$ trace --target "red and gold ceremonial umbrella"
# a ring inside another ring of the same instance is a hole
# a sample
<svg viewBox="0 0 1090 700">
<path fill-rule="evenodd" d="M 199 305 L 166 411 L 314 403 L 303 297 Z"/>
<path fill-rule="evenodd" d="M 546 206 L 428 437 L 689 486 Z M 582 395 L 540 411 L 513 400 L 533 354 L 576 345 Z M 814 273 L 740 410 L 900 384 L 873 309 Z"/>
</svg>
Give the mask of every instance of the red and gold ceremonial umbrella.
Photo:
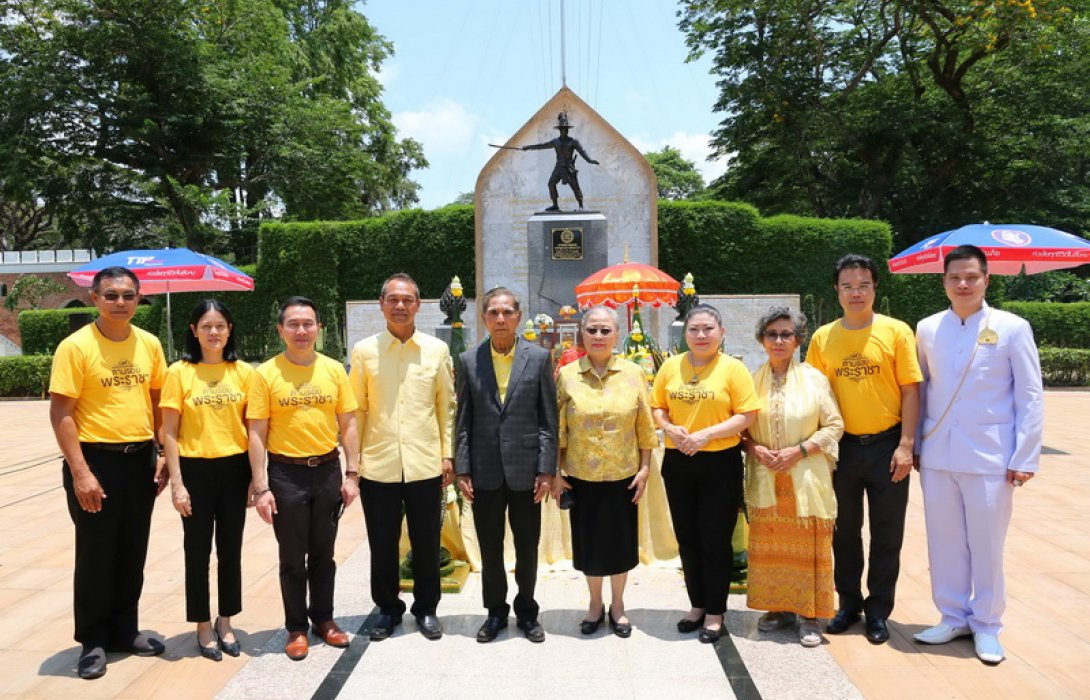
<svg viewBox="0 0 1090 700">
<path fill-rule="evenodd" d="M 638 304 L 656 307 L 676 304 L 679 282 L 664 272 L 652 266 L 636 262 L 625 262 L 607 267 L 589 276 L 574 288 L 578 305 L 582 309 L 601 304 L 616 308 L 622 306 L 632 307 L 637 301 L 633 294 L 633 287 L 638 286 Z"/>
</svg>

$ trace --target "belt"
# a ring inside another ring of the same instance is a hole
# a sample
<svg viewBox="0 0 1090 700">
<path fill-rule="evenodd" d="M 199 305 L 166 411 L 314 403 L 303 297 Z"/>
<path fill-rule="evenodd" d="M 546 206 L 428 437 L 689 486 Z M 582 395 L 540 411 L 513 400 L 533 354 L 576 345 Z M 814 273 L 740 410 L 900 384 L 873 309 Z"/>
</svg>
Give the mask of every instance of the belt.
<svg viewBox="0 0 1090 700">
<path fill-rule="evenodd" d="M 269 460 L 294 465 L 312 467 L 316 467 L 333 461 L 339 459 L 339 452 L 338 448 L 334 448 L 331 452 L 322 455 L 298 458 L 285 456 L 273 453 L 268 453 Z"/>
<path fill-rule="evenodd" d="M 137 452 L 151 446 L 152 440 L 145 440 L 147 441 L 128 443 L 81 443 L 88 448 L 112 452 L 117 452 L 125 454 L 129 454 Z"/>
<path fill-rule="evenodd" d="M 842 440 L 861 445 L 866 445 L 878 442 L 891 437 L 901 435 L 901 425 L 897 424 L 892 427 L 884 431 L 878 433 L 858 435 L 845 432 L 842 437 Z"/>
</svg>

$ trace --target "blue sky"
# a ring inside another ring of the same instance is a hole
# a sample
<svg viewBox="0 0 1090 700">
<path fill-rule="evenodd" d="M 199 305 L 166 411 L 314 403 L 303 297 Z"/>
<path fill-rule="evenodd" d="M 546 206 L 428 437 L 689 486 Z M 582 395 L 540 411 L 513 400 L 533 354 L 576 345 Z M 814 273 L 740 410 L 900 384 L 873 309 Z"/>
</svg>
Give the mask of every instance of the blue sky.
<svg viewBox="0 0 1090 700">
<path fill-rule="evenodd" d="M 361 9 L 380 33 L 394 43 L 396 54 L 384 64 L 380 77 L 385 89 L 383 98 L 402 137 L 411 137 L 422 143 L 431 166 L 411 175 L 421 185 L 420 206 L 430 209 L 447 204 L 463 192 L 472 191 L 478 173 L 493 152 L 488 143 L 503 143 L 561 87 L 560 34 L 560 0 L 368 0 Z M 698 165 L 707 182 L 723 172 L 724 161 L 708 162 L 708 135 L 722 118 L 711 111 L 717 94 L 708 58 L 685 64 L 687 52 L 676 18 L 677 2 L 664 0 L 565 0 L 566 83 L 644 153 L 671 144 Z"/>
</svg>

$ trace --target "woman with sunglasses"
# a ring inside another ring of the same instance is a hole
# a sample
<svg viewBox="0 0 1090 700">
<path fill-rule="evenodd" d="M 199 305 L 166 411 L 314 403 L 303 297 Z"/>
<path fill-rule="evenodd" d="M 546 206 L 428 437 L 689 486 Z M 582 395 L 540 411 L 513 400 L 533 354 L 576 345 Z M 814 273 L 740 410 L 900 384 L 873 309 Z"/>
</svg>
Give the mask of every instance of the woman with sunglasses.
<svg viewBox="0 0 1090 700">
<path fill-rule="evenodd" d="M 707 304 L 697 304 L 686 314 L 684 330 L 689 351 L 665 360 L 656 377 L 651 397 L 655 420 L 666 436 L 662 474 L 692 610 L 676 624 L 680 633 L 699 632 L 700 642 L 715 643 L 723 633 L 723 622 L 733 563 L 732 536 L 743 497 L 743 472 L 739 435 L 750 426 L 762 405 L 754 390 L 752 377 L 743 363 L 720 352 L 725 332 L 719 310 Z"/>
<path fill-rule="evenodd" d="M 607 614 L 612 632 L 625 639 L 633 630 L 625 612 L 624 593 L 628 572 L 638 564 L 638 503 L 645 490 L 650 467 L 651 450 L 659 445 L 653 422 L 646 379 L 642 368 L 612 354 L 620 331 L 616 311 L 604 306 L 596 306 L 585 313 L 580 324 L 581 341 L 587 355 L 561 368 L 557 380 L 559 465 L 552 493 L 559 503 L 564 491 L 570 491 L 570 516 L 574 567 L 585 574 L 590 595 L 588 614 L 580 625 L 581 634 L 591 635 L 604 623 L 607 613 L 603 598 L 604 577 L 610 577 L 611 601 Z"/>
<path fill-rule="evenodd" d="M 198 303 L 191 315 L 183 358 L 169 367 L 161 398 L 165 457 L 170 474 L 173 505 L 183 518 L 187 620 L 197 623 L 197 643 L 202 656 L 219 662 L 223 652 L 238 657 L 241 647 L 231 626 L 231 617 L 241 612 L 241 550 L 251 474 L 247 455 L 248 441 L 244 417 L 245 399 L 254 370 L 245 362 L 237 359 L 231 314 L 225 305 L 211 298 Z M 209 567 L 213 536 L 218 558 L 218 616 L 213 624 L 210 614 Z"/>
<path fill-rule="evenodd" d="M 764 632 L 793 628 L 800 617 L 799 640 L 804 647 L 817 647 L 822 640 L 817 618 L 830 618 L 835 612 L 834 601 L 832 537 L 836 515 L 836 502 L 832 480 L 844 423 L 828 380 L 819 370 L 797 361 L 794 354 L 806 337 L 806 316 L 784 307 L 771 308 L 758 322 L 756 334 L 769 359 L 753 374 L 757 393 L 767 407 L 742 437 L 746 453 L 746 493 L 750 523 L 747 606 L 768 611 L 759 618 L 758 629 Z"/>
</svg>

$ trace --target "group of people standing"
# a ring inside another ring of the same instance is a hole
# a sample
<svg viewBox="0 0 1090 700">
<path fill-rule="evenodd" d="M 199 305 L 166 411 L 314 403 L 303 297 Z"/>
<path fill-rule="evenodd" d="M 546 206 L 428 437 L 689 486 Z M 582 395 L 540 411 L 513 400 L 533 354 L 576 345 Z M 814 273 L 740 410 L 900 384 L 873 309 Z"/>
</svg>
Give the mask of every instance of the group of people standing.
<svg viewBox="0 0 1090 700">
<path fill-rule="evenodd" d="M 641 368 L 613 354 L 621 332 L 617 312 L 604 306 L 587 310 L 579 323 L 583 356 L 555 372 L 547 351 L 518 337 L 522 312 L 517 295 L 499 286 L 479 301 L 487 339 L 455 359 L 445 343 L 415 328 L 420 288 L 403 272 L 386 279 L 378 299 L 387 329 L 352 348 L 350 370 L 315 350 L 322 321 L 314 301 L 290 296 L 280 307 L 276 327 L 286 349 L 255 369 L 237 358 L 231 312 L 217 300 L 202 301 L 192 312 L 183 359 L 168 368 L 157 338 L 132 325 L 140 281 L 126 268 L 109 268 L 96 275 L 91 292 L 98 318 L 60 343 L 53 361 L 50 418 L 64 457 L 64 483 L 76 532 L 75 638 L 82 646 L 77 673 L 87 679 L 105 674 L 107 651 L 160 655 L 163 643 L 139 631 L 137 614 L 154 499 L 169 483 L 173 505 L 183 518 L 187 611 L 201 655 L 214 660 L 241 653 L 230 619 L 242 610 L 241 553 L 247 505 L 275 529 L 289 658 L 307 657 L 311 632 L 329 646 L 347 647 L 350 638 L 333 620 L 334 542 L 341 513 L 361 496 L 371 554 L 371 594 L 379 612 L 369 636 L 379 642 L 394 633 L 407 609 L 399 591 L 399 542 L 404 518 L 413 554 L 413 617 L 426 639 L 441 638 L 439 542 L 443 488 L 454 482 L 471 507 L 481 549 L 484 619 L 476 640 L 490 643 L 506 627 L 513 607 L 518 629 L 533 643 L 546 640 L 535 595 L 542 502 L 550 496 L 570 511 L 574 567 L 585 574 L 590 604 L 578 628 L 588 636 L 606 623 L 619 638 L 633 633 L 623 598 L 628 572 L 638 564 L 638 512 L 661 431 L 665 450 L 661 469 L 691 608 L 676 627 L 710 644 L 723 636 L 738 509 L 746 503 L 751 521 L 749 606 L 767 611 L 758 622 L 762 632 L 798 625 L 802 645 L 821 644 L 820 618 L 831 618 L 824 631 L 841 634 L 866 615 L 866 637 L 875 644 L 888 640 L 911 470 L 921 468 L 935 604 L 943 616 L 938 625 L 915 636 L 922 643 L 941 643 L 972 633 L 980 659 L 997 664 L 1003 604 L 1002 550 L 1014 490 L 1036 473 L 1042 427 L 1040 371 L 1032 335 L 1025 321 L 986 306 L 987 260 L 978 249 L 966 247 L 947 256 L 944 282 L 952 307 L 921 322 L 918 330 L 872 311 L 879 272 L 870 259 L 850 255 L 838 261 L 833 277 L 845 315 L 815 332 L 804 365 L 794 358 L 806 338 L 806 318 L 786 308 L 770 309 L 756 329 L 769 360 L 754 373 L 721 351 L 725 328 L 718 309 L 699 304 L 685 316 L 686 352 L 666 359 L 649 390 Z M 514 535 L 516 593 L 510 605 L 504 556 L 505 519 Z M 866 596 L 862 594 L 864 497 L 872 530 Z M 218 616 L 210 616 L 209 569 L 213 540 L 218 558 Z"/>
</svg>

